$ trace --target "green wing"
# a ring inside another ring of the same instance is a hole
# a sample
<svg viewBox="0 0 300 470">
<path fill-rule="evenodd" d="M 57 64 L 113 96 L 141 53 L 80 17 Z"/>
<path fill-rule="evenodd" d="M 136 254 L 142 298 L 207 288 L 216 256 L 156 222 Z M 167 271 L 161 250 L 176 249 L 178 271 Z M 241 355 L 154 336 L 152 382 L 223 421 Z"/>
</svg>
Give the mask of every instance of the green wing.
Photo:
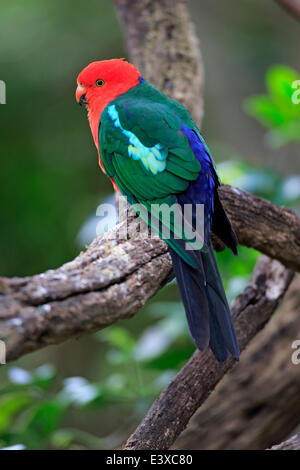
<svg viewBox="0 0 300 470">
<path fill-rule="evenodd" d="M 166 105 L 140 99 L 120 99 L 111 103 L 103 112 L 99 129 L 100 154 L 105 171 L 109 177 L 113 178 L 123 195 L 127 196 L 130 203 L 139 203 L 144 205 L 154 218 L 160 220 L 160 214 L 155 214 L 153 204 L 166 204 L 170 206 L 176 202 L 176 194 L 184 192 L 187 188 L 190 182 L 197 179 L 201 166 L 191 149 L 187 139 L 181 131 L 181 120 Z M 186 252 L 179 241 L 172 238 L 166 240 L 188 263 L 194 266 L 191 255 Z M 182 231 L 176 233 L 175 223 L 170 222 L 170 228 L 172 233 L 182 238 Z M 139 214 L 142 218 L 146 219 L 145 215 Z"/>
</svg>

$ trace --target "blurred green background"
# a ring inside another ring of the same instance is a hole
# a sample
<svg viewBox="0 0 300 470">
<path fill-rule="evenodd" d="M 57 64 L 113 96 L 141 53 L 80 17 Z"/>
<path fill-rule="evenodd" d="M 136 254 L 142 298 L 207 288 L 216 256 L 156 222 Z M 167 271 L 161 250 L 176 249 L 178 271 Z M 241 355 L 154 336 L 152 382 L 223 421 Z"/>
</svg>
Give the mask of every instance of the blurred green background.
<svg viewBox="0 0 300 470">
<path fill-rule="evenodd" d="M 123 36 L 112 2 L 103 0 L 87 0 L 83 3 L 66 0 L 35 0 L 7 2 L 2 1 L 0 20 L 0 79 L 5 81 L 7 88 L 7 105 L 0 105 L 1 136 L 0 141 L 1 168 L 0 177 L 1 212 L 0 249 L 0 274 L 4 276 L 26 276 L 56 267 L 73 258 L 94 236 L 96 206 L 112 193 L 112 186 L 99 170 L 97 156 L 84 110 L 78 107 L 74 98 L 76 78 L 80 70 L 92 60 L 126 56 Z M 120 444 L 145 413 L 152 401 L 194 350 L 188 332 L 176 285 L 172 283 L 164 289 L 133 319 L 121 322 L 99 333 L 27 356 L 0 369 L 0 447 L 14 446 L 37 449 L 56 448 L 112 448 Z M 202 130 L 214 156 L 222 180 L 298 210 L 300 197 L 300 161 L 298 157 L 300 133 L 300 106 L 292 103 L 292 82 L 299 78 L 299 25 L 271 0 L 227 0 L 226 4 L 216 0 L 192 0 L 189 5 L 200 38 L 205 68 L 205 115 Z M 217 255 L 229 300 L 241 291 L 246 284 L 258 254 L 241 246 L 238 260 L 227 251 Z"/>
</svg>

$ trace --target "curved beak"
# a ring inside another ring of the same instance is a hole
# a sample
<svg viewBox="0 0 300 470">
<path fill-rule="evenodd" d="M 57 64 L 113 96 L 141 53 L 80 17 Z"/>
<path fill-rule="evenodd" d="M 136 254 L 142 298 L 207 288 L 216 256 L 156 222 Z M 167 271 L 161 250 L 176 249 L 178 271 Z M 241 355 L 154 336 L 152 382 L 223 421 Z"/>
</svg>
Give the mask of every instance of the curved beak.
<svg viewBox="0 0 300 470">
<path fill-rule="evenodd" d="M 88 104 L 88 103 L 86 99 L 86 88 L 79 84 L 77 85 L 76 94 L 76 98 L 77 104 L 78 102 L 81 106 L 84 104 Z"/>
</svg>

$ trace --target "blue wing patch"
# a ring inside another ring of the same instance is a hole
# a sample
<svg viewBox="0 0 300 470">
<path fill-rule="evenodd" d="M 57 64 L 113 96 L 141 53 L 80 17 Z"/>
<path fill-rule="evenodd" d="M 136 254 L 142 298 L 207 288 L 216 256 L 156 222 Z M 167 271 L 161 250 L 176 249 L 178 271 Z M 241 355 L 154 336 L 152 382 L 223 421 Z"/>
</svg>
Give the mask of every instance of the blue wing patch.
<svg viewBox="0 0 300 470">
<path fill-rule="evenodd" d="M 201 170 L 196 180 L 190 183 L 186 191 L 178 196 L 178 202 L 181 204 L 185 204 L 192 203 L 193 205 L 198 204 L 204 204 L 205 222 L 205 239 L 207 243 L 210 237 L 210 233 L 214 208 L 214 192 L 219 183 L 212 159 L 205 144 L 193 130 L 182 124 L 182 131 L 187 138 L 195 156 L 201 164 Z"/>
</svg>

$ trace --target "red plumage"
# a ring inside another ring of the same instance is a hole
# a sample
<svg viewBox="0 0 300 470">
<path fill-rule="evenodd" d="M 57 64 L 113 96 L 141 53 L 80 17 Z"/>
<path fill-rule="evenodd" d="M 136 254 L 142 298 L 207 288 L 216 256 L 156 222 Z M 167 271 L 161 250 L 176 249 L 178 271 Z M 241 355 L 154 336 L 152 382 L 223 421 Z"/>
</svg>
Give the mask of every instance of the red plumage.
<svg viewBox="0 0 300 470">
<path fill-rule="evenodd" d="M 76 80 L 78 85 L 76 93 L 76 98 L 78 102 L 83 95 L 85 96 L 89 122 L 94 141 L 99 154 L 99 164 L 103 172 L 104 172 L 99 149 L 99 124 L 102 113 L 106 106 L 119 95 L 124 93 L 139 83 L 140 72 L 134 65 L 127 62 L 120 58 L 93 62 L 83 69 Z M 96 83 L 98 79 L 104 80 L 105 84 L 103 87 L 96 86 Z M 115 182 L 111 180 L 116 190 L 117 188 Z"/>
</svg>

